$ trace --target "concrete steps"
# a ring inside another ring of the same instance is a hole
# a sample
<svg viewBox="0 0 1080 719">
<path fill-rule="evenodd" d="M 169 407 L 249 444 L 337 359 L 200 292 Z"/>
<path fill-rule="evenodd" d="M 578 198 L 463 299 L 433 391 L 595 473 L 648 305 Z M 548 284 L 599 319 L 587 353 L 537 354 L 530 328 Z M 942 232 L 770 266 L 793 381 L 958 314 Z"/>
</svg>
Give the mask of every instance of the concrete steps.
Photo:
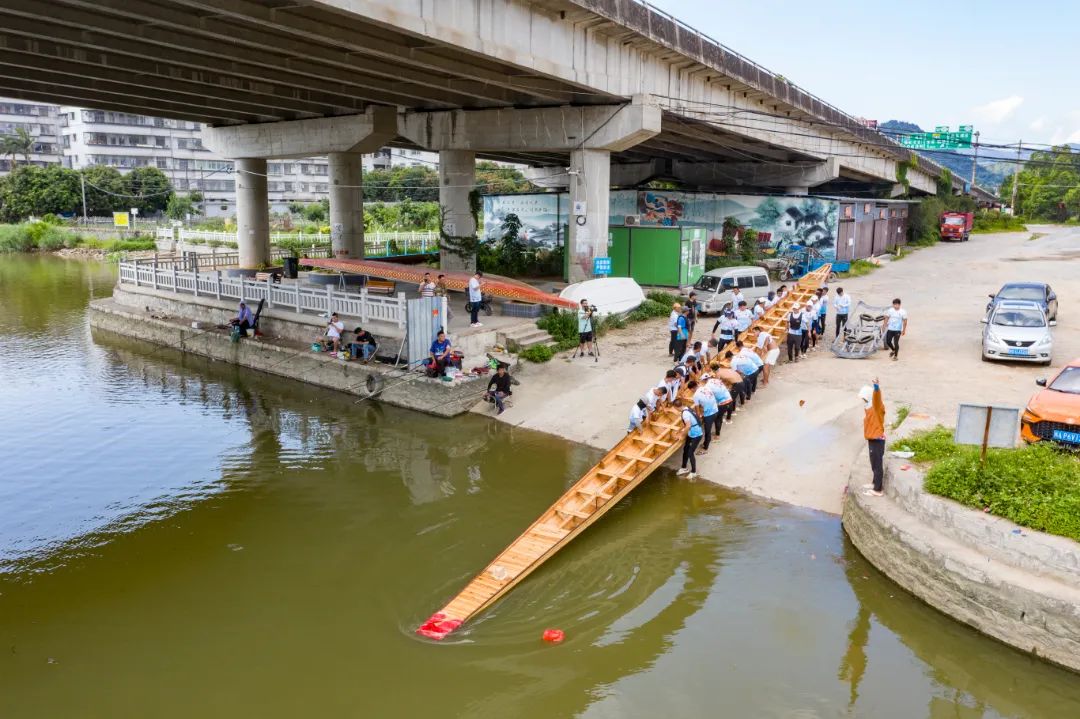
<svg viewBox="0 0 1080 719">
<path fill-rule="evenodd" d="M 529 323 L 510 328 L 498 334 L 500 343 L 512 352 L 519 352 L 535 345 L 552 343 L 553 339 L 548 332 L 539 328 L 535 324 Z"/>
</svg>

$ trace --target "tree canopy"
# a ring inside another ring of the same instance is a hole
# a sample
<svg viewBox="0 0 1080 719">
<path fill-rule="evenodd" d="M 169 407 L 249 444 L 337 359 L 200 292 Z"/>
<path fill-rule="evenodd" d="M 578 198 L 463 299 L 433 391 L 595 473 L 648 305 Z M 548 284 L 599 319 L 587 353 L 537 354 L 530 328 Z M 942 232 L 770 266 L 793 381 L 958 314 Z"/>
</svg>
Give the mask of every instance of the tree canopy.
<svg viewBox="0 0 1080 719">
<path fill-rule="evenodd" d="M 43 166 L 25 165 L 15 169 L 8 175 L 0 180 L 0 219 L 6 222 L 18 222 L 32 215 L 39 216 L 48 213 L 59 214 L 72 214 L 81 204 L 79 173 L 56 165 Z"/>
<path fill-rule="evenodd" d="M 1019 173 L 1019 183 L 1017 191 L 1017 214 L 1036 219 L 1062 221 L 1080 215 L 1080 150 L 1064 144 L 1045 151 L 1034 151 Z M 1001 186 L 999 194 L 1004 198 L 1011 198 L 1013 182 L 1017 175 L 1006 177 Z"/>
</svg>

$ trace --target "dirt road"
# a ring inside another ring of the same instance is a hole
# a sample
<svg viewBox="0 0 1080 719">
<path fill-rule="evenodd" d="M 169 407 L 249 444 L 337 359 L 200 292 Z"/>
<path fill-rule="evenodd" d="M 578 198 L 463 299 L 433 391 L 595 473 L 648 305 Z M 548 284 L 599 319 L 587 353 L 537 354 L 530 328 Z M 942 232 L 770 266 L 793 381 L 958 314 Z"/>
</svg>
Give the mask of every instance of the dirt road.
<svg viewBox="0 0 1080 719">
<path fill-rule="evenodd" d="M 909 331 L 902 341 L 899 362 L 890 361 L 885 351 L 867 360 L 843 360 L 821 348 L 802 363 L 778 366 L 771 386 L 757 393 L 699 464 L 701 478 L 785 502 L 836 513 L 840 512 L 843 488 L 853 461 L 864 461 L 858 389 L 878 375 L 891 416 L 901 404 L 953 425 L 958 402 L 978 402 L 1023 406 L 1035 388 L 1034 379 L 1048 375 L 1065 362 L 1080 356 L 1080 228 L 1032 226 L 1029 232 L 973 236 L 969 243 L 944 243 L 915 252 L 864 277 L 838 282 L 852 298 L 883 306 L 898 296 L 910 315 Z M 513 405 L 499 419 L 607 450 L 624 433 L 631 404 L 667 370 L 665 321 L 656 319 L 601 338 L 601 360 L 556 358 L 546 365 L 528 365 L 522 370 Z M 987 296 L 1005 282 L 1026 280 L 1049 282 L 1059 296 L 1060 307 L 1052 368 L 981 361 L 981 331 Z M 1031 241 L 1032 232 L 1045 234 Z"/>
</svg>

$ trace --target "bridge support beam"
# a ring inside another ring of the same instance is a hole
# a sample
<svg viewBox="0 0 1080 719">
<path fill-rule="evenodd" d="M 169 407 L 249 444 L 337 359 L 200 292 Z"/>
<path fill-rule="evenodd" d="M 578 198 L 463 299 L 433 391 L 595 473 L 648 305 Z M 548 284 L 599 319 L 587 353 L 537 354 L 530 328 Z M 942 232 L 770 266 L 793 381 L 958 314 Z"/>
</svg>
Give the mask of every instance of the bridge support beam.
<svg viewBox="0 0 1080 719">
<path fill-rule="evenodd" d="M 354 152 L 329 152 L 328 156 L 329 164 L 329 208 L 332 252 L 335 258 L 364 258 L 363 190 L 362 185 L 362 154 Z"/>
<path fill-rule="evenodd" d="M 237 209 L 237 234 L 239 258 L 239 267 L 244 268 L 253 268 L 270 263 L 269 215 L 267 183 L 267 161 L 261 158 L 244 158 L 235 161 Z"/>
<path fill-rule="evenodd" d="M 439 197 L 441 217 L 440 221 L 443 232 L 452 237 L 475 237 L 478 229 L 470 204 L 470 195 L 475 185 L 475 152 L 464 150 L 439 150 Z M 440 248 L 440 267 L 445 270 L 461 270 L 474 271 L 476 264 L 475 256 L 464 257 L 454 252 Z"/>
</svg>

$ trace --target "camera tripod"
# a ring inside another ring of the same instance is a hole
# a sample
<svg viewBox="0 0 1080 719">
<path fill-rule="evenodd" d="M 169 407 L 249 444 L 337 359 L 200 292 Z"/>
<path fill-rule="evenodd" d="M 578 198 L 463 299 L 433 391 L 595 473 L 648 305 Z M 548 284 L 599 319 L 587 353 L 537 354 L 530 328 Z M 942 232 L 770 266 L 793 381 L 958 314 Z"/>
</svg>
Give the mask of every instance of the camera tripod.
<svg viewBox="0 0 1080 719">
<path fill-rule="evenodd" d="M 598 362 L 600 354 L 596 333 L 594 329 L 592 314 L 588 318 L 587 331 L 590 335 L 591 339 L 588 345 L 594 357 L 594 362 Z M 571 359 L 575 359 L 579 356 L 585 356 L 580 342 Z"/>
</svg>

